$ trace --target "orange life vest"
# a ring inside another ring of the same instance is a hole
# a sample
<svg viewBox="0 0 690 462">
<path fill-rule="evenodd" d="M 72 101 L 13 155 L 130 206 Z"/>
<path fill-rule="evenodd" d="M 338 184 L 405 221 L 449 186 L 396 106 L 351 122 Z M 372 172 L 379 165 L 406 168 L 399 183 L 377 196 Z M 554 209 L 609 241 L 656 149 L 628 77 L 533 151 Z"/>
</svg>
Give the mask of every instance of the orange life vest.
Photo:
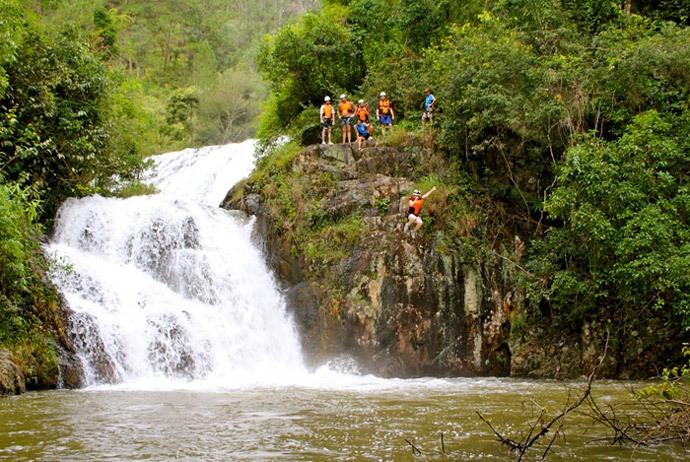
<svg viewBox="0 0 690 462">
<path fill-rule="evenodd" d="M 367 106 L 358 106 L 357 111 L 360 120 L 364 121 L 368 119 L 369 114 L 369 110 Z"/>
<path fill-rule="evenodd" d="M 383 114 L 387 115 L 390 111 L 390 101 L 388 100 L 382 100 L 384 101 L 379 101 L 379 111 Z"/>
<path fill-rule="evenodd" d="M 411 213 L 417 216 L 419 215 L 422 208 L 423 203 L 424 199 L 421 197 L 414 198 L 416 197 L 413 196 L 409 198 L 408 203 L 408 214 Z"/>
<path fill-rule="evenodd" d="M 333 106 L 329 103 L 323 105 L 323 117 L 328 118 L 333 118 Z"/>
<path fill-rule="evenodd" d="M 339 111 L 342 116 L 351 116 L 354 111 L 354 107 L 352 103 L 348 101 L 344 101 L 346 102 L 341 102 L 339 105 Z"/>
</svg>

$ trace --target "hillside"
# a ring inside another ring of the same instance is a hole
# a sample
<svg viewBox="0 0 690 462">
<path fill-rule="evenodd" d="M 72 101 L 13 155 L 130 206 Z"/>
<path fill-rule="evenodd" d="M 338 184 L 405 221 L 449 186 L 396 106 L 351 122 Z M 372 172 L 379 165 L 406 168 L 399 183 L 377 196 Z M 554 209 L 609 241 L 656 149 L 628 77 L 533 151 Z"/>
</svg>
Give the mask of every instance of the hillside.
<svg viewBox="0 0 690 462">
<path fill-rule="evenodd" d="M 628 330 L 633 334 L 620 337 L 601 374 L 610 377 L 645 377 L 653 366 L 663 364 L 674 354 L 675 345 L 658 346 L 658 336 L 682 335 L 679 329 L 666 328 L 656 319 L 592 321 L 567 331 L 546 322 L 528 324 L 524 318 L 526 291 L 518 276 L 526 263 L 525 246 L 509 214 L 501 211 L 503 205 L 469 192 L 466 185 L 443 182 L 458 168 L 443 159 L 429 138 L 407 135 L 390 144 L 369 145 L 359 152 L 354 145 L 314 145 L 303 149 L 285 146 L 282 158 L 265 161 L 248 181 L 229 193 L 223 206 L 242 209 L 258 217 L 257 237 L 284 287 L 289 305 L 297 321 L 308 360 L 313 366 L 354 357 L 361 371 L 386 376 L 450 376 L 483 375 L 575 378 L 587 373 L 595 366 L 606 341 L 606 331 Z M 433 182 L 439 189 L 426 200 L 422 215 L 426 224 L 415 239 L 401 229 L 407 200 L 413 189 L 428 190 Z M 491 225 L 494 233 L 489 243 L 481 234 Z M 495 214 L 487 224 L 484 213 Z"/>
<path fill-rule="evenodd" d="M 151 193 L 152 187 L 141 183 L 151 155 L 188 147 L 244 140 L 255 135 L 258 114 L 267 89 L 256 71 L 256 51 L 265 34 L 285 25 L 315 6 L 314 0 L 238 1 L 234 2 L 187 0 L 160 2 L 107 0 L 65 0 L 44 2 L 9 0 L 0 2 L 0 370 L 0 389 L 14 390 L 57 387 L 59 352 L 64 346 L 58 296 L 46 281 L 51 262 L 41 253 L 40 240 L 49 231 L 58 207 L 67 198 L 94 194 L 126 196 Z"/>
<path fill-rule="evenodd" d="M 429 225 L 438 233 L 426 249 L 465 262 L 500 261 L 514 286 L 510 327 L 511 373 L 535 371 L 542 375 L 572 374 L 584 356 L 592 354 L 587 344 L 599 350 L 605 337 L 617 349 L 606 374 L 612 376 L 656 376 L 663 366 L 682 359 L 681 346 L 690 339 L 689 219 L 687 178 L 690 124 L 690 33 L 686 6 L 677 2 L 624 1 L 469 2 L 425 2 L 366 0 L 332 1 L 276 33 L 263 47 L 259 63 L 272 89 L 259 130 L 263 148 L 259 155 L 272 185 L 263 190 L 269 208 L 289 204 L 281 214 L 271 214 L 290 252 L 310 261 L 331 248 L 312 235 L 321 227 L 326 231 L 336 218 L 323 210 L 327 196 L 297 208 L 294 183 L 273 172 L 291 164 L 276 141 L 287 138 L 306 147 L 319 139 L 319 108 L 325 96 L 344 94 L 354 102 L 361 98 L 374 109 L 381 91 L 386 93 L 395 111 L 396 133 L 419 133 L 424 88 L 431 88 L 439 109 L 434 127 L 412 136 L 427 141 L 442 169 L 420 163 L 413 174 L 379 172 L 394 177 L 403 176 L 424 192 L 436 184 L 442 193 L 429 198 Z M 355 243 L 363 239 L 356 216 L 336 226 Z M 299 185 L 309 195 L 337 184 Z M 535 350 L 531 358 L 517 361 L 521 344 Z M 329 288 L 350 296 L 352 287 L 339 281 Z M 332 262 L 334 269 L 348 255 L 343 251 Z M 393 139 L 389 144 L 404 146 L 406 141 Z M 435 200 L 443 204 L 441 210 L 432 210 Z"/>
</svg>

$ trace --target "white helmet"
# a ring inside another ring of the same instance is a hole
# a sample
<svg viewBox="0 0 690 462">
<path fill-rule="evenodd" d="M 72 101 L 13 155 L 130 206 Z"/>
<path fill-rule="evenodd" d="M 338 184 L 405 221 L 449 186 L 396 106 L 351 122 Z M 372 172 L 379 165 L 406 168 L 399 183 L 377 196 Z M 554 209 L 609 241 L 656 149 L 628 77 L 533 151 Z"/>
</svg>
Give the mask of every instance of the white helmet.
<svg viewBox="0 0 690 462">
<path fill-rule="evenodd" d="M 324 101 L 330 101 L 330 97 L 328 96 L 327 95 L 324 99 Z"/>
<path fill-rule="evenodd" d="M 384 96 L 385 98 L 386 94 L 385 92 L 381 92 L 380 95 L 380 96 Z"/>
<path fill-rule="evenodd" d="M 419 190 L 414 190 L 413 195 L 416 196 L 421 196 L 421 191 Z"/>
<path fill-rule="evenodd" d="M 360 104 L 364 103 L 364 101 L 365 100 L 361 99 L 357 102 Z"/>
<path fill-rule="evenodd" d="M 341 94 L 340 97 L 342 99 L 346 98 L 346 95 L 345 94 Z"/>
</svg>

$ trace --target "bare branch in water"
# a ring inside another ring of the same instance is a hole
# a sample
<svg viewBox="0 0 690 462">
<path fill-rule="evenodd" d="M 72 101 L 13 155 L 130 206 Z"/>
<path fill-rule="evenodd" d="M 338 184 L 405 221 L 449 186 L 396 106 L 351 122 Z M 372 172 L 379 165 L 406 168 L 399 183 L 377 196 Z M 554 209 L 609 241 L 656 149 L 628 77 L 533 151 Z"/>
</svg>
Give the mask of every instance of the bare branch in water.
<svg viewBox="0 0 690 462">
<path fill-rule="evenodd" d="M 546 435 L 554 425 L 558 424 L 552 438 L 541 457 L 544 459 L 558 436 L 562 433 L 564 418 L 571 412 L 580 407 L 591 394 L 592 384 L 596 373 L 602 365 L 606 356 L 608 345 L 608 335 L 603 352 L 599 362 L 589 375 L 585 388 L 577 399 L 571 405 L 566 405 L 562 412 L 553 418 L 546 424 L 542 423 L 547 411 L 542 406 L 539 415 L 521 442 L 507 437 L 503 435 L 495 429 L 493 425 L 478 412 L 480 419 L 488 425 L 502 444 L 507 446 L 513 451 L 517 453 L 517 460 L 521 461 L 526 453 L 538 440 Z M 539 430 L 535 432 L 539 424 L 540 426 Z"/>
<path fill-rule="evenodd" d="M 412 450 L 413 454 L 422 455 L 422 453 L 414 444 L 414 443 L 406 438 L 402 438 L 412 447 Z"/>
</svg>

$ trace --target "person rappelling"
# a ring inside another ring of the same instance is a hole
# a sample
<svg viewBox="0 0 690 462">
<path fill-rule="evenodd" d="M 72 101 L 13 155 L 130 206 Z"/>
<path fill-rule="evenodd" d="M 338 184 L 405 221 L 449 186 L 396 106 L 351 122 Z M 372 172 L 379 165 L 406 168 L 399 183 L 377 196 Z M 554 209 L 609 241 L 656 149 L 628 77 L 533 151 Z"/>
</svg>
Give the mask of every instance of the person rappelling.
<svg viewBox="0 0 690 462">
<path fill-rule="evenodd" d="M 404 227 L 404 233 L 410 232 L 411 237 L 414 239 L 417 233 L 423 224 L 420 214 L 424 201 L 430 194 L 436 190 L 435 186 L 427 192 L 423 196 L 419 190 L 414 190 L 413 195 L 409 197 L 408 202 L 407 221 Z M 415 226 L 410 230 L 411 225 Z"/>
</svg>

